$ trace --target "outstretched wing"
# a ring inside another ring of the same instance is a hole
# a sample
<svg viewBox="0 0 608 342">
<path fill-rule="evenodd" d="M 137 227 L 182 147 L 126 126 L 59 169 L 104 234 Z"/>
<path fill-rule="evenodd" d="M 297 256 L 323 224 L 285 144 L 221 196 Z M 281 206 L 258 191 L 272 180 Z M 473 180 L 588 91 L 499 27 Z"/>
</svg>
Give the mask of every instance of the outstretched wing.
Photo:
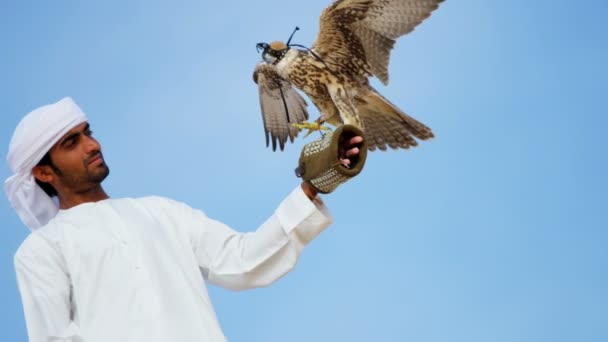
<svg viewBox="0 0 608 342">
<path fill-rule="evenodd" d="M 275 152 L 278 143 L 281 150 L 283 150 L 288 137 L 292 143 L 298 134 L 299 130 L 291 125 L 294 123 L 300 123 L 308 118 L 307 108 L 307 103 L 291 84 L 290 82 L 278 75 L 274 67 L 264 62 L 260 62 L 256 67 L 253 74 L 253 81 L 258 84 L 259 90 L 260 102 L 266 139 L 266 146 L 269 146 L 270 139 L 272 142 L 272 148 Z"/>
<path fill-rule="evenodd" d="M 323 11 L 320 18 L 320 28 L 319 33 L 312 49 L 335 71 L 345 72 L 355 76 L 368 77 L 374 74 L 384 85 L 388 84 L 388 67 L 390 54 L 396 39 L 410 32 L 433 12 L 443 0 L 337 0 Z"/>
</svg>

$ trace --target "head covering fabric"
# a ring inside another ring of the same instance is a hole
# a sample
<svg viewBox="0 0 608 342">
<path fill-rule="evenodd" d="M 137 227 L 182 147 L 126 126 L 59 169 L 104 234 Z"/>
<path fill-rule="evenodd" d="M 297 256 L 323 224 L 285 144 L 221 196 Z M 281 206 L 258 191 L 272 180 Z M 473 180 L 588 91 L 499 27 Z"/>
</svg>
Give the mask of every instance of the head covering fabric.
<svg viewBox="0 0 608 342">
<path fill-rule="evenodd" d="M 16 128 L 10 143 L 7 158 L 9 166 L 13 173 L 4 183 L 4 188 L 9 200 L 23 222 L 29 229 L 33 231 L 43 226 L 56 215 L 58 208 L 57 202 L 47 195 L 41 187 L 36 184 L 32 170 L 50 149 L 67 133 L 76 126 L 87 121 L 87 117 L 78 106 L 69 96 L 55 103 L 40 107 L 27 114 L 20 122 Z"/>
</svg>

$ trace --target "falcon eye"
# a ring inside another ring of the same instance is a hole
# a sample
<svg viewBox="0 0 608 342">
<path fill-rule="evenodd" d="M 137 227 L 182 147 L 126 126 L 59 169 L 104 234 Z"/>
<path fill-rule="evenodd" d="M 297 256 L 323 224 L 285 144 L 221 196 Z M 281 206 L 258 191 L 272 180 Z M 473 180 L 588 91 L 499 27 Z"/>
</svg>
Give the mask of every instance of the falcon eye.
<svg viewBox="0 0 608 342">
<path fill-rule="evenodd" d="M 265 51 L 262 53 L 262 57 L 265 62 L 270 64 L 274 64 L 277 59 L 277 57 L 273 56 L 269 51 Z"/>
</svg>

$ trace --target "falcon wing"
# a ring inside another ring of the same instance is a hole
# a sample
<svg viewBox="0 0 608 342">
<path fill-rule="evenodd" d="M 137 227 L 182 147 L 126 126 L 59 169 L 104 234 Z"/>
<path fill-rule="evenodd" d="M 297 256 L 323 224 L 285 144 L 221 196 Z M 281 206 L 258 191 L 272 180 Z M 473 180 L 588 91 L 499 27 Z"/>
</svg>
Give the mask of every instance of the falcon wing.
<svg viewBox="0 0 608 342">
<path fill-rule="evenodd" d="M 320 18 L 320 30 L 312 49 L 335 71 L 345 72 L 355 76 L 368 77 L 374 74 L 384 85 L 388 84 L 388 65 L 391 51 L 396 39 L 410 32 L 433 12 L 443 0 L 337 0 L 323 11 Z"/>
<path fill-rule="evenodd" d="M 272 149 L 276 152 L 277 141 L 281 150 L 283 150 L 287 137 L 292 143 L 298 134 L 299 130 L 291 125 L 294 123 L 300 123 L 308 118 L 307 103 L 291 84 L 290 82 L 280 76 L 272 66 L 264 62 L 260 62 L 256 67 L 253 74 L 253 80 L 258 86 L 267 147 L 272 139 Z"/>
</svg>

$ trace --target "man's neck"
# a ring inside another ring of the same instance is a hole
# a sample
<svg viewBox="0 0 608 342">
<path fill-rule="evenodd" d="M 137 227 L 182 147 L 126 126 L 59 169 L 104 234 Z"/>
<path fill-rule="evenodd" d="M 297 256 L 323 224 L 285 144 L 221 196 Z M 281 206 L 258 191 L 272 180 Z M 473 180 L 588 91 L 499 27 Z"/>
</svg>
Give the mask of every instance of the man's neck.
<svg viewBox="0 0 608 342">
<path fill-rule="evenodd" d="M 59 194 L 58 198 L 59 198 L 60 209 L 68 209 L 84 203 L 96 202 L 110 198 L 105 192 L 101 186 L 99 186 L 88 190 L 81 192 L 69 194 Z"/>
</svg>

